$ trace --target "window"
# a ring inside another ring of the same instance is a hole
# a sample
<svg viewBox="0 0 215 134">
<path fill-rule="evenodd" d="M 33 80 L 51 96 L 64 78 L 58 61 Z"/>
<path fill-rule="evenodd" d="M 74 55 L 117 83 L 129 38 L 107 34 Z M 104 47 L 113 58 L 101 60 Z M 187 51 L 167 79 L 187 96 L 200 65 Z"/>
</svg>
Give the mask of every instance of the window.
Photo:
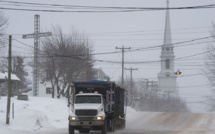
<svg viewBox="0 0 215 134">
<path fill-rule="evenodd" d="M 170 60 L 168 59 L 166 59 L 166 69 L 169 69 L 170 67 Z"/>
<path fill-rule="evenodd" d="M 76 102 L 76 104 L 79 103 L 99 103 L 100 105 L 101 101 L 101 96 L 96 95 L 98 96 L 90 95 L 88 96 L 76 96 L 75 104 Z"/>
<path fill-rule="evenodd" d="M 169 51 L 169 48 L 166 48 L 167 51 Z"/>
<path fill-rule="evenodd" d="M 46 88 L 46 94 L 52 94 L 53 89 L 51 88 Z"/>
</svg>

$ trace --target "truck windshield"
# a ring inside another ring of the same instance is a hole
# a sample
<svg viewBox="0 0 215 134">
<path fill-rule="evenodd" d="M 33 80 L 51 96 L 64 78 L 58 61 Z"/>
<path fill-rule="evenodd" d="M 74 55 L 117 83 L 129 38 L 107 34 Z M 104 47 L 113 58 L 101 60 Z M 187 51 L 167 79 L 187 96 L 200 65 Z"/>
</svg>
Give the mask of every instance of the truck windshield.
<svg viewBox="0 0 215 134">
<path fill-rule="evenodd" d="M 99 96 L 76 96 L 75 104 L 76 102 L 76 104 L 79 103 L 101 103 L 101 97 Z"/>
</svg>

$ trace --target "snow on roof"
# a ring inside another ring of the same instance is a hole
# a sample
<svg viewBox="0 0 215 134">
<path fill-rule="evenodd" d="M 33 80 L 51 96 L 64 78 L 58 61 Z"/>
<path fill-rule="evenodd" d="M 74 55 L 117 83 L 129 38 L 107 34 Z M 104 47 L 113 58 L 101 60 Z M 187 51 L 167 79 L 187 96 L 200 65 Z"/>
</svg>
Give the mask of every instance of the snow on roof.
<svg viewBox="0 0 215 134">
<path fill-rule="evenodd" d="M 4 73 L 0 72 L 0 80 L 6 80 L 8 77 L 8 73 L 6 72 Z M 15 74 L 11 74 L 11 80 L 17 81 L 21 81 L 20 80 Z"/>
</svg>

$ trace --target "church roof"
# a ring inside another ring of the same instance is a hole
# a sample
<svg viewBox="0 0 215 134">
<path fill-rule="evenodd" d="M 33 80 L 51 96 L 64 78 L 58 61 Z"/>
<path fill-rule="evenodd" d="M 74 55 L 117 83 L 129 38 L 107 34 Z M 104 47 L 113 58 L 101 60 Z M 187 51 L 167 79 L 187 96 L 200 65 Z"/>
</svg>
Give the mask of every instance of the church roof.
<svg viewBox="0 0 215 134">
<path fill-rule="evenodd" d="M 170 19 L 169 10 L 169 0 L 167 0 L 167 4 L 166 17 L 165 24 L 164 39 L 164 44 L 162 45 L 168 45 L 172 44 L 171 33 Z"/>
</svg>

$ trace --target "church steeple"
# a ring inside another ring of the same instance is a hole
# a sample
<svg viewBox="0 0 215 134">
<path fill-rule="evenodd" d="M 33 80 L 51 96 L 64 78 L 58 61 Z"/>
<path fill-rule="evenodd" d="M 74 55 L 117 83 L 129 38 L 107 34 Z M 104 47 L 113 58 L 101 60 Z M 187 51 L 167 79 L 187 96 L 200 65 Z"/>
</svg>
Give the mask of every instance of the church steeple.
<svg viewBox="0 0 215 134">
<path fill-rule="evenodd" d="M 165 25 L 164 36 L 164 40 L 163 44 L 161 48 L 161 57 L 160 55 L 161 61 L 161 70 L 159 74 L 158 75 L 159 85 L 159 89 L 165 92 L 170 93 L 174 93 L 176 90 L 176 77 L 174 71 L 174 47 L 172 44 L 171 31 L 170 22 L 169 5 L 169 0 L 167 0 L 167 7 L 166 14 Z"/>
<path fill-rule="evenodd" d="M 169 8 L 169 0 L 167 0 L 167 5 L 166 16 L 165 25 L 164 40 L 164 44 L 162 45 L 168 45 L 172 44 L 171 33 L 170 21 Z"/>
</svg>

